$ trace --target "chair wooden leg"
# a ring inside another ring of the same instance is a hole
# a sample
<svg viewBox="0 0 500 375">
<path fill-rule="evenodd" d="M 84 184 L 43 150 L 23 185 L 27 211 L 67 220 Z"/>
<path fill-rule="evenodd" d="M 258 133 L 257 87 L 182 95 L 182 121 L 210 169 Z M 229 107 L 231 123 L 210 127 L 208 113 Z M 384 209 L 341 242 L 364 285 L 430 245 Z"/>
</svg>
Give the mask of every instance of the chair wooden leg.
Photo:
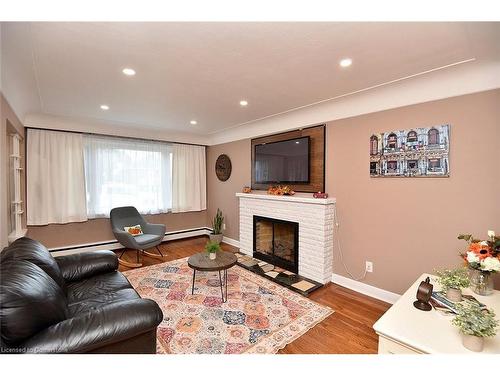
<svg viewBox="0 0 500 375">
<path fill-rule="evenodd" d="M 160 250 L 158 246 L 155 246 L 156 250 L 160 253 L 159 254 L 155 254 L 147 251 L 145 250 L 143 250 L 143 254 L 150 257 L 159 259 L 163 258 L 164 255 L 163 254 Z"/>
<path fill-rule="evenodd" d="M 137 251 L 136 257 L 137 255 L 137 263 L 135 263 L 129 262 L 121 258 L 127 249 L 124 249 L 121 254 L 118 258 L 118 262 L 122 265 L 129 268 L 137 268 L 142 266 L 142 263 L 140 263 L 139 254 L 139 250 L 135 250 Z"/>
</svg>

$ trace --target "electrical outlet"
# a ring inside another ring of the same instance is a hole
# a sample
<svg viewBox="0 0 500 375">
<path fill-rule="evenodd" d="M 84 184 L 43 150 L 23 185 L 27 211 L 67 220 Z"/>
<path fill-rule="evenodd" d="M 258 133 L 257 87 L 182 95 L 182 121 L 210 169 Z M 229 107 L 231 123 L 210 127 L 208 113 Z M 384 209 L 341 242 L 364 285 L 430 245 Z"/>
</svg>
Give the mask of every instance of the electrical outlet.
<svg viewBox="0 0 500 375">
<path fill-rule="evenodd" d="M 226 225 L 227 224 L 223 223 L 223 230 L 226 230 Z"/>
<path fill-rule="evenodd" d="M 371 272 L 369 273 L 373 272 L 373 263 L 370 261 L 366 261 L 366 265 L 365 266 L 366 272 Z"/>
</svg>

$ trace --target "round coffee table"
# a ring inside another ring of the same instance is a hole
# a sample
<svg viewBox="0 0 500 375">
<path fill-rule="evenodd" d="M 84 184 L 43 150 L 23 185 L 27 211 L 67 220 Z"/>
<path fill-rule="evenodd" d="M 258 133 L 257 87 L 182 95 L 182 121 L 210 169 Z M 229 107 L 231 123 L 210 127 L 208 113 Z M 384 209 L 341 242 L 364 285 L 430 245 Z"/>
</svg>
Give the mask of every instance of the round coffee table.
<svg viewBox="0 0 500 375">
<path fill-rule="evenodd" d="M 232 253 L 222 251 L 218 251 L 215 260 L 210 260 L 208 252 L 199 253 L 192 256 L 188 259 L 188 266 L 193 269 L 192 290 L 192 294 L 194 294 L 194 288 L 196 273 L 196 271 L 203 271 L 207 272 L 214 271 L 218 271 L 222 298 L 222 302 L 227 302 L 227 270 L 232 267 L 237 263 L 237 257 Z M 224 278 L 225 296 L 223 290 L 223 285 L 221 271 L 224 271 Z"/>
</svg>

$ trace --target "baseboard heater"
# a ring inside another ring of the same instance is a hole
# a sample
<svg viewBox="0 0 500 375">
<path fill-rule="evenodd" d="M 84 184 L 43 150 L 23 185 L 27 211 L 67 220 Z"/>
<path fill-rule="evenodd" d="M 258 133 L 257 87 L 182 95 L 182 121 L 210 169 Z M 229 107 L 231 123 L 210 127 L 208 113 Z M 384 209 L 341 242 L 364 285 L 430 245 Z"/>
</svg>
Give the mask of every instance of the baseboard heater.
<svg viewBox="0 0 500 375">
<path fill-rule="evenodd" d="M 49 248 L 49 250 L 54 256 L 58 256 L 82 252 L 88 252 L 98 250 L 115 250 L 124 248 L 117 240 L 109 240 L 111 241 L 106 241 L 84 244 L 53 248 Z M 199 228 L 194 228 L 176 231 L 166 232 L 162 242 L 179 239 L 211 234 L 211 228 L 205 227 L 201 227 Z"/>
</svg>

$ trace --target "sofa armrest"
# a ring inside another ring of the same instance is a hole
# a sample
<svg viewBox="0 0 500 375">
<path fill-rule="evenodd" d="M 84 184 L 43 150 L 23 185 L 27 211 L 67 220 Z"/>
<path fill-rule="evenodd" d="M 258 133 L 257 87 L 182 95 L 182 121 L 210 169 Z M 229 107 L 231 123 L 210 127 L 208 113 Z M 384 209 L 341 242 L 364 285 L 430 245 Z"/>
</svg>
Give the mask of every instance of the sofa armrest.
<svg viewBox="0 0 500 375">
<path fill-rule="evenodd" d="M 20 345 L 20 349 L 28 353 L 82 353 L 94 350 L 102 347 L 129 339 L 154 329 L 160 324 L 163 318 L 162 312 L 156 302 L 148 299 L 139 299 L 135 300 L 119 302 L 111 304 L 58 323 L 40 332 Z"/>
<path fill-rule="evenodd" d="M 82 279 L 91 277 L 95 275 L 117 270 L 118 266 L 118 260 L 116 255 L 114 252 L 106 250 L 100 250 L 98 251 L 75 254 L 57 257 L 55 259 L 58 264 L 64 279 L 71 282 L 78 281 Z"/>
</svg>

